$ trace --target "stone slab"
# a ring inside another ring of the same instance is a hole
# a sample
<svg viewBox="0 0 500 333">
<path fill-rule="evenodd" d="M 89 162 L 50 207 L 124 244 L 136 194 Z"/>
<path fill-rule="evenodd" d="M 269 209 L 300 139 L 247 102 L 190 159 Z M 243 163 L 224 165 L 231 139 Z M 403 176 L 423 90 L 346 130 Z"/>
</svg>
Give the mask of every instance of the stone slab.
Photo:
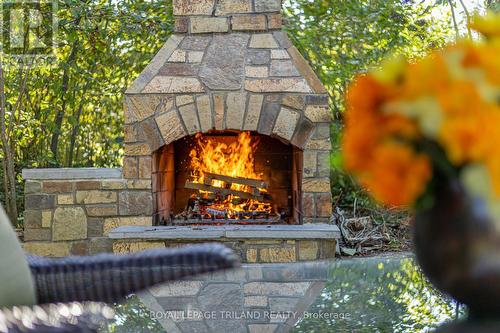
<svg viewBox="0 0 500 333">
<path fill-rule="evenodd" d="M 23 179 L 28 180 L 71 180 L 94 179 L 122 179 L 122 168 L 53 168 L 51 169 L 22 169 L 22 175 Z"/>
<path fill-rule="evenodd" d="M 143 240 L 162 239 L 220 239 L 224 238 L 231 239 L 252 239 L 256 238 L 263 239 L 340 239 L 340 231 L 338 227 L 334 225 L 320 224 L 312 225 L 289 225 L 267 226 L 213 226 L 181 227 L 120 227 L 113 230 L 108 234 L 111 239 L 139 239 Z"/>
</svg>

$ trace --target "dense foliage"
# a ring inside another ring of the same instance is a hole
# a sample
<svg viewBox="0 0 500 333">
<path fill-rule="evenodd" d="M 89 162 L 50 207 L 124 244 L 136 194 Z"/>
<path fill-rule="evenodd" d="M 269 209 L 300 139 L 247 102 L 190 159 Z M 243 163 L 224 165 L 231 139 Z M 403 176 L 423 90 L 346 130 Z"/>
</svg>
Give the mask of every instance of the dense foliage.
<svg viewBox="0 0 500 333">
<path fill-rule="evenodd" d="M 172 20 L 171 1 L 133 0 L 112 1 L 108 0 L 58 0 L 59 29 L 57 35 L 56 57 L 52 62 L 20 63 L 5 57 L 1 61 L 4 79 L 0 84 L 5 90 L 5 115 L 2 119 L 3 131 L 0 151 L 2 184 L 0 195 L 12 219 L 22 207 L 20 169 L 27 167 L 111 167 L 120 165 L 122 153 L 122 102 L 124 90 L 152 58 L 171 33 Z M 398 52 L 413 57 L 419 57 L 430 49 L 440 47 L 454 35 L 446 1 L 386 0 L 287 0 L 284 5 L 288 23 L 287 28 L 294 42 L 312 64 L 328 88 L 339 123 L 333 127 L 333 139 L 337 142 L 343 105 L 342 98 L 348 83 L 355 74 L 375 64 L 389 52 Z M 358 196 L 358 192 L 349 178 L 338 172 L 334 172 L 335 194 L 348 203 Z M 335 169 L 339 167 L 340 161 L 336 153 L 332 158 Z M 437 19 L 433 14 L 436 10 L 445 12 Z"/>
</svg>

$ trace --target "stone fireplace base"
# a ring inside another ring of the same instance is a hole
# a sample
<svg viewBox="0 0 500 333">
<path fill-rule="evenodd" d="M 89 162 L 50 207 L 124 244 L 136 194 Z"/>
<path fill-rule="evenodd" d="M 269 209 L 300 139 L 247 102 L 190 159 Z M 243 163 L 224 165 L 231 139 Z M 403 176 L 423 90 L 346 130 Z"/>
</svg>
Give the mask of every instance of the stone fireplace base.
<svg viewBox="0 0 500 333">
<path fill-rule="evenodd" d="M 337 226 L 323 224 L 319 225 L 284 225 L 262 226 L 249 225 L 245 226 L 211 226 L 189 227 L 120 227 L 110 232 L 109 236 L 113 241 L 113 253 L 129 253 L 157 247 L 175 247 L 195 243 L 220 242 L 233 249 L 241 258 L 244 263 L 285 263 L 303 261 L 309 261 L 335 258 L 337 241 L 340 237 L 340 232 Z"/>
<path fill-rule="evenodd" d="M 175 227 L 153 227 L 153 203 L 151 181 L 128 180 L 123 177 L 121 169 L 84 169 L 49 169 L 23 170 L 23 177 L 25 181 L 25 212 L 24 249 L 30 253 L 43 256 L 58 257 L 73 255 L 91 255 L 104 252 L 127 253 L 158 247 L 173 247 L 195 243 L 220 242 L 234 249 L 241 257 L 243 262 L 255 263 L 291 262 L 335 258 L 336 242 L 340 237 L 340 231 L 336 226 L 324 224 L 286 225 L 261 226 L 251 225 Z"/>
</svg>

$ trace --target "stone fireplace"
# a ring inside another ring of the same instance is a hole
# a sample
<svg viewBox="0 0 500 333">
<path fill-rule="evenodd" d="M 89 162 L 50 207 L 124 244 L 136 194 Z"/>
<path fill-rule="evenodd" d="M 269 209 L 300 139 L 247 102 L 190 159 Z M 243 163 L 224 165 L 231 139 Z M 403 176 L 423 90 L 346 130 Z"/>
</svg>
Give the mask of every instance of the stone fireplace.
<svg viewBox="0 0 500 333">
<path fill-rule="evenodd" d="M 247 262 L 278 262 L 326 258 L 334 255 L 338 228 L 329 224 L 332 211 L 329 160 L 331 150 L 330 133 L 331 114 L 327 92 L 313 71 L 282 30 L 281 0 L 173 0 L 175 22 L 174 33 L 125 94 L 125 154 L 122 170 L 25 170 L 26 185 L 27 249 L 50 248 L 47 242 L 62 242 L 57 253 L 92 252 L 92 242 L 101 242 L 97 248 L 125 252 L 160 246 L 170 246 L 201 241 L 223 241 L 237 250 Z M 77 216 L 82 225 L 72 227 L 69 233 L 62 228 Z"/>
</svg>

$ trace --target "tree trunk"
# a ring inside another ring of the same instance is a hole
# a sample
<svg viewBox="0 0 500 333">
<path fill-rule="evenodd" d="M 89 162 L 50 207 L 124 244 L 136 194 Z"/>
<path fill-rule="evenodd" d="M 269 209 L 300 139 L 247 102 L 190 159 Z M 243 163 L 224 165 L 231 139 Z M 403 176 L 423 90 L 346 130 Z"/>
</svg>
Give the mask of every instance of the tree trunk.
<svg viewBox="0 0 500 333">
<path fill-rule="evenodd" d="M 67 99 L 66 95 L 68 91 L 69 87 L 69 71 L 75 60 L 78 48 L 78 40 L 74 41 L 74 42 L 63 73 L 62 80 L 61 94 L 62 98 L 62 104 L 56 115 L 55 122 L 55 128 L 52 136 L 51 143 L 51 151 L 56 165 L 58 165 L 58 156 L 59 138 L 61 134 L 62 128 L 62 124 L 66 111 Z"/>
<path fill-rule="evenodd" d="M 2 145 L 2 149 L 4 157 L 3 161 L 4 179 L 4 186 L 6 206 L 7 213 L 11 221 L 14 225 L 16 224 L 18 215 L 17 204 L 16 178 L 14 158 L 9 140 L 7 136 L 6 115 L 6 105 L 5 84 L 5 80 L 2 61 L 0 58 L 0 132 L 0 140 Z"/>
</svg>

